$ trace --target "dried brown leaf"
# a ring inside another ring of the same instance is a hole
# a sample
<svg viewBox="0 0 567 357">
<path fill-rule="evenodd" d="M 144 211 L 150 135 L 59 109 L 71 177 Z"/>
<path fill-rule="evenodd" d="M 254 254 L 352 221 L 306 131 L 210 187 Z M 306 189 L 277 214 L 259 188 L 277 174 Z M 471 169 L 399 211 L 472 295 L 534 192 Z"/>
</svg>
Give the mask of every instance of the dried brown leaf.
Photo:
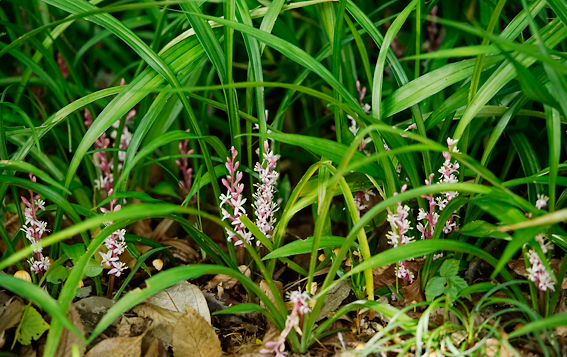
<svg viewBox="0 0 567 357">
<path fill-rule="evenodd" d="M 151 236 L 150 239 L 158 241 L 162 239 L 163 238 L 167 238 L 166 233 L 171 226 L 174 221 L 169 219 L 163 219 L 156 227 L 153 231 Z"/>
<path fill-rule="evenodd" d="M 20 321 L 22 317 L 24 304 L 19 300 L 12 300 L 6 308 L 3 313 L 0 317 L 0 348 L 4 347 L 5 341 L 5 331 L 11 328 L 16 326 Z"/>
<path fill-rule="evenodd" d="M 178 320 L 183 314 L 179 312 L 160 307 L 152 304 L 146 303 L 142 303 L 133 308 L 133 310 L 138 316 L 152 319 L 155 324 L 169 324 L 174 327 Z"/>
<path fill-rule="evenodd" d="M 267 323 L 266 332 L 264 336 L 264 340 L 267 341 L 273 340 L 280 335 L 280 331 L 272 322 L 268 320 Z M 274 296 L 268 284 L 265 280 L 262 280 L 259 285 L 260 289 L 264 292 L 272 303 L 276 306 L 276 302 Z M 278 291 L 280 297 L 283 297 L 283 285 L 280 281 L 274 280 L 274 284 L 275 284 Z M 267 308 L 261 300 L 260 305 L 265 308 Z"/>
<path fill-rule="evenodd" d="M 395 283 L 396 279 L 395 268 L 396 270 L 396 264 L 391 264 L 383 266 L 377 268 L 373 268 L 373 274 L 374 288 L 378 289 L 385 286 L 391 286 Z M 406 261 L 406 265 L 409 271 L 416 275 L 424 264 L 424 259 L 416 259 L 412 261 Z"/>
<path fill-rule="evenodd" d="M 90 333 L 110 308 L 114 305 L 114 301 L 110 299 L 103 297 L 96 296 L 92 296 L 80 300 L 75 303 L 75 307 L 77 311 L 80 315 L 85 328 L 86 333 Z"/>
<path fill-rule="evenodd" d="M 509 349 L 496 338 L 488 338 L 485 343 L 485 357 L 495 357 L 497 356 L 502 357 L 512 357 L 513 355 Z"/>
<path fill-rule="evenodd" d="M 424 294 L 422 290 L 420 276 L 418 275 L 417 279 L 409 285 L 403 287 L 404 303 L 406 307 L 416 302 L 426 301 L 425 300 Z"/>
<path fill-rule="evenodd" d="M 183 256 L 185 260 L 194 259 L 196 260 L 200 258 L 200 254 L 194 248 L 190 246 L 188 240 L 183 240 L 176 238 L 172 238 L 170 239 L 166 239 L 160 240 L 160 243 L 165 246 L 170 246 L 178 250 L 177 254 L 178 253 Z"/>
<path fill-rule="evenodd" d="M 211 279 L 204 288 L 204 289 L 208 290 L 213 289 L 220 285 L 222 288 L 227 290 L 233 288 L 238 282 L 238 280 L 227 275 L 222 274 L 218 274 Z M 242 265 L 238 267 L 241 273 L 243 273 L 246 277 L 250 278 L 251 274 L 249 267 L 245 265 Z"/>
<path fill-rule="evenodd" d="M 172 341 L 174 357 L 221 357 L 222 351 L 220 341 L 213 329 L 205 319 L 189 305 L 186 308 L 187 314 L 181 317 L 175 326 L 173 332 Z"/>
<path fill-rule="evenodd" d="M 167 357 L 167 354 L 162 342 L 158 339 L 153 339 L 151 343 L 144 356 L 145 357 Z"/>
<path fill-rule="evenodd" d="M 59 343 L 56 351 L 55 356 L 62 357 L 72 357 L 72 347 L 75 343 L 79 348 L 80 356 L 83 356 L 85 351 L 85 346 L 82 340 L 78 336 L 71 332 L 65 327 L 61 333 Z M 75 307 L 72 303 L 67 313 L 67 317 L 76 328 L 84 335 L 85 333 L 85 329 L 80 316 Z"/>
<path fill-rule="evenodd" d="M 146 330 L 148 326 L 148 321 L 143 317 L 129 317 L 123 316 L 120 322 L 117 327 L 118 337 L 130 337 L 137 336 Z"/>
<path fill-rule="evenodd" d="M 349 296 L 351 289 L 350 283 L 346 280 L 342 280 L 333 286 L 329 291 L 324 301 L 320 311 L 315 321 L 319 321 L 327 317 L 339 307 L 345 299 Z"/>
<path fill-rule="evenodd" d="M 148 299 L 148 302 L 156 306 L 185 314 L 185 306 L 188 305 L 195 309 L 210 325 L 211 321 L 209 309 L 204 295 L 198 287 L 186 281 L 182 281 L 172 286 L 159 292 Z"/>
<path fill-rule="evenodd" d="M 259 285 L 260 289 L 265 293 L 271 302 L 275 305 L 276 303 L 275 297 L 274 297 L 273 293 L 268 284 L 265 280 L 262 280 Z M 278 291 L 280 296 L 283 297 L 283 285 L 280 281 L 274 280 L 274 283 Z M 265 308 L 267 307 L 260 300 L 260 305 Z"/>
<path fill-rule="evenodd" d="M 138 236 L 150 239 L 150 238 L 152 234 L 153 230 L 151 227 L 151 219 L 143 219 L 134 223 L 132 229 L 134 234 Z"/>
<path fill-rule="evenodd" d="M 378 289 L 385 286 L 390 286 L 396 281 L 395 268 L 395 264 L 386 265 L 372 269 L 373 273 L 374 289 Z"/>
<path fill-rule="evenodd" d="M 8 234 L 9 237 L 13 238 L 20 228 L 21 224 L 18 215 L 10 212 L 6 211 L 4 215 L 5 220 L 4 221 L 3 225 Z"/>
<path fill-rule="evenodd" d="M 104 340 L 99 343 L 86 354 L 86 357 L 140 357 L 142 352 L 141 347 L 142 340 L 145 334 L 135 337 L 125 337 L 109 338 Z"/>
<path fill-rule="evenodd" d="M 37 352 L 33 347 L 32 345 L 25 345 L 21 347 L 20 352 L 20 357 L 37 357 Z"/>
</svg>

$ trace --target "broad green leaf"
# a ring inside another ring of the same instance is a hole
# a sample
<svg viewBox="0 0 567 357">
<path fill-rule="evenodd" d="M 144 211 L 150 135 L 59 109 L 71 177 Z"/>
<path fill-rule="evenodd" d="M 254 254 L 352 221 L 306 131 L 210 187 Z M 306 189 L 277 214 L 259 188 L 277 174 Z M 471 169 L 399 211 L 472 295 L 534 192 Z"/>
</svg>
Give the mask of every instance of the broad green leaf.
<svg viewBox="0 0 567 357">
<path fill-rule="evenodd" d="M 502 201 L 493 195 L 491 196 L 484 196 L 472 198 L 471 202 L 478 206 L 486 212 L 498 219 L 501 223 L 506 224 L 511 224 L 523 221 L 526 219 L 524 215 L 518 208 L 514 207 L 507 202 Z"/>
<path fill-rule="evenodd" d="M 457 231 L 460 234 L 475 237 L 488 237 L 506 239 L 510 239 L 510 235 L 508 233 L 498 230 L 498 227 L 482 220 L 478 220 L 469 222 Z"/>
<path fill-rule="evenodd" d="M 23 315 L 18 329 L 16 332 L 16 338 L 21 344 L 25 345 L 29 345 L 32 340 L 38 340 L 42 336 L 45 331 L 49 329 L 49 324 L 47 324 L 43 318 L 35 308 L 30 305 L 28 305 L 23 308 Z"/>
<path fill-rule="evenodd" d="M 459 267 L 460 261 L 455 259 L 448 259 L 443 262 L 443 263 L 440 268 L 439 272 L 442 277 L 449 278 L 457 276 Z"/>
<path fill-rule="evenodd" d="M 89 277 L 94 277 L 99 275 L 103 271 L 103 267 L 101 265 L 98 261 L 94 259 L 90 259 L 87 264 L 85 272 L 85 275 Z"/>
<path fill-rule="evenodd" d="M 431 301 L 438 296 L 442 295 L 445 291 L 445 287 L 447 283 L 447 279 L 443 277 L 434 277 L 428 281 L 425 291 L 426 299 L 429 301 Z"/>
<path fill-rule="evenodd" d="M 86 252 L 86 248 L 85 244 L 81 243 L 74 244 L 72 245 L 68 245 L 64 243 L 61 243 L 61 246 L 66 255 L 74 261 L 78 261 L 81 256 Z"/>
<path fill-rule="evenodd" d="M 63 281 L 65 281 L 68 276 L 68 272 L 66 268 L 63 266 L 57 266 L 47 277 L 47 281 L 50 283 L 54 284 L 58 284 L 62 282 Z"/>
</svg>

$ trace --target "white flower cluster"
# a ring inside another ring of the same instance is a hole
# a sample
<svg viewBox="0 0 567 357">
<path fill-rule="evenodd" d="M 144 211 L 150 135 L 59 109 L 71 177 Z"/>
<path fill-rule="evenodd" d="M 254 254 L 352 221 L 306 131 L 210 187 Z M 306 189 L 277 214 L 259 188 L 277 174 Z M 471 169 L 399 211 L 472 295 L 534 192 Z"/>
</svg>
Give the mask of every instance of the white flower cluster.
<svg viewBox="0 0 567 357">
<path fill-rule="evenodd" d="M 21 199 L 25 205 L 24 214 L 25 221 L 24 225 L 21 229 L 24 233 L 34 251 L 33 255 L 29 260 L 30 270 L 36 274 L 40 272 L 47 271 L 51 265 L 51 263 L 48 257 L 43 255 L 43 249 L 40 244 L 43 234 L 50 231 L 47 228 L 47 222 L 39 220 L 37 216 L 38 209 L 45 211 L 45 201 L 40 199 L 40 194 L 34 195 L 33 191 L 30 190 L 30 200 L 28 200 L 22 196 Z M 37 181 L 36 177 L 32 174 L 30 174 L 30 179 L 33 183 Z"/>
<path fill-rule="evenodd" d="M 540 290 L 545 291 L 549 288 L 553 291 L 555 289 L 551 278 L 549 273 L 546 269 L 541 260 L 538 254 L 534 250 L 530 250 L 527 254 L 531 267 L 526 269 L 529 275 L 529 279 L 537 285 Z"/>
<path fill-rule="evenodd" d="M 401 245 L 412 243 L 413 239 L 406 234 L 412 229 L 410 220 L 408 218 L 410 214 L 410 207 L 401 203 L 403 202 L 398 202 L 396 213 L 392 213 L 389 209 L 387 219 L 393 229 L 386 235 L 390 244 L 394 247 Z M 415 277 L 407 267 L 406 261 L 400 261 L 395 272 L 398 278 L 413 282 Z M 407 188 L 407 184 L 401 188 L 400 192 L 404 192 Z M 397 196 L 397 193 L 393 194 Z"/>
<path fill-rule="evenodd" d="M 108 250 L 107 253 L 98 252 L 102 256 L 101 265 L 111 269 L 107 274 L 119 277 L 127 267 L 125 263 L 119 260 L 119 256 L 124 253 L 126 247 L 125 238 L 126 231 L 123 229 L 115 231 L 105 239 L 105 245 Z M 116 205 L 117 198 L 110 202 L 110 210 L 105 208 L 101 208 L 102 213 L 116 212 L 121 209 L 121 205 Z M 114 189 L 110 189 L 108 195 L 112 195 Z M 105 223 L 106 226 L 114 223 L 110 221 Z"/>
<path fill-rule="evenodd" d="M 411 223 L 408 219 L 410 212 L 410 207 L 407 205 L 403 205 L 399 201 L 396 213 L 389 212 L 387 219 L 393 229 L 386 235 L 388 239 L 390 244 L 394 247 L 396 247 L 400 244 L 407 244 L 412 242 L 412 238 L 406 235 L 411 229 L 412 231 Z M 407 189 L 407 185 L 404 185 L 400 191 L 403 192 Z M 397 196 L 397 193 L 393 194 Z"/>
<path fill-rule="evenodd" d="M 443 196 L 423 195 L 422 197 L 428 200 L 429 204 L 429 213 L 420 207 L 417 219 L 422 222 L 417 224 L 417 229 L 421 234 L 422 239 L 430 239 L 432 236 L 439 218 L 439 212 L 445 209 L 449 202 L 458 195 L 458 191 L 450 191 L 446 192 L 442 192 Z M 449 151 L 442 154 L 445 160 L 438 172 L 442 175 L 437 183 L 457 183 L 458 179 L 456 175 L 460 166 L 457 161 L 451 161 L 451 153 L 459 153 L 456 144 L 459 141 L 448 138 L 447 143 Z M 456 224 L 455 219 L 458 215 L 454 214 L 446 221 L 443 231 L 446 235 L 456 229 Z M 425 182 L 426 185 L 431 185 L 433 181 L 434 176 L 433 172 Z"/>
<path fill-rule="evenodd" d="M 528 278 L 537 285 L 538 288 L 542 291 L 546 291 L 548 288 L 554 291 L 554 286 L 551 277 L 549 273 L 543 264 L 538 254 L 532 249 L 530 249 L 527 254 L 528 259 L 532 267 L 526 268 L 529 275 Z M 553 244 L 548 241 L 543 233 L 540 233 L 533 238 L 539 243 L 542 250 L 544 254 L 553 249 Z"/>
<path fill-rule="evenodd" d="M 265 234 L 267 238 L 271 238 L 275 223 L 274 213 L 278 210 L 278 206 L 274 199 L 274 195 L 275 187 L 279 174 L 275 169 L 279 155 L 275 155 L 270 149 L 268 141 L 264 141 L 264 155 L 262 165 L 257 161 L 254 171 L 259 172 L 260 183 L 255 185 L 257 189 L 253 195 L 254 201 L 253 208 L 255 209 L 256 223 L 261 232 Z M 260 245 L 259 240 L 256 244 Z"/>
</svg>

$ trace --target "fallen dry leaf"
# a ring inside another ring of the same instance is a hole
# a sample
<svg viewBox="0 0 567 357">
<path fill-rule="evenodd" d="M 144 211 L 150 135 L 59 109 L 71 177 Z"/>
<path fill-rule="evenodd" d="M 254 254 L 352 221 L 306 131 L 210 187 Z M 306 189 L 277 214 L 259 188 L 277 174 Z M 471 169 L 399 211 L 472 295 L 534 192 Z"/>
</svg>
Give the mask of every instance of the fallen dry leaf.
<svg viewBox="0 0 567 357">
<path fill-rule="evenodd" d="M 179 312 L 160 307 L 152 304 L 146 303 L 142 303 L 133 308 L 133 310 L 138 316 L 152 319 L 154 323 L 161 324 L 169 324 L 173 327 L 177 322 L 177 321 L 183 314 Z"/>
<path fill-rule="evenodd" d="M 20 352 L 20 357 L 37 357 L 37 351 L 31 346 L 33 345 L 25 345 L 21 347 Z"/>
<path fill-rule="evenodd" d="M 150 239 L 151 236 L 153 231 L 151 227 L 151 219 L 147 218 L 149 219 L 144 219 L 137 221 L 133 224 L 132 230 L 135 235 L 146 238 Z M 135 201 L 134 204 L 136 203 Z"/>
<path fill-rule="evenodd" d="M 488 357 L 512 357 L 513 355 L 505 345 L 501 343 L 498 339 L 494 338 L 490 338 L 486 340 L 485 345 L 485 356 Z"/>
<path fill-rule="evenodd" d="M 102 341 L 86 353 L 86 357 L 140 357 L 142 352 L 141 347 L 142 340 L 145 334 L 135 337 L 125 337 L 109 338 Z"/>
<path fill-rule="evenodd" d="M 60 336 L 60 340 L 56 351 L 55 356 L 62 357 L 72 357 L 72 347 L 75 343 L 79 348 L 80 356 L 83 356 L 85 351 L 85 347 L 83 342 L 78 336 L 71 332 L 66 328 L 64 328 Z M 85 333 L 85 329 L 80 316 L 72 303 L 67 313 L 67 316 L 73 325 L 84 335 Z"/>
<path fill-rule="evenodd" d="M 407 286 L 403 286 L 402 289 L 403 289 L 404 301 L 405 306 L 408 306 L 414 303 L 418 302 L 425 301 L 423 290 L 422 290 L 420 277 L 419 274 L 417 278 L 414 282 Z"/>
<path fill-rule="evenodd" d="M 167 238 L 167 237 L 166 233 L 171 226 L 174 222 L 173 220 L 168 219 L 164 219 L 160 221 L 160 222 L 153 231 L 151 236 L 150 239 L 158 241 L 162 239 L 163 238 Z"/>
<path fill-rule="evenodd" d="M 388 265 L 381 266 L 372 269 L 373 275 L 373 279 L 375 290 L 385 286 L 390 286 L 394 283 L 396 279 L 395 272 L 395 264 L 390 264 Z"/>
<path fill-rule="evenodd" d="M 395 268 L 396 270 L 396 264 L 391 264 L 383 266 L 377 268 L 373 268 L 373 274 L 374 288 L 378 289 L 385 286 L 391 286 L 395 283 L 396 279 Z M 417 275 L 419 271 L 424 264 L 424 259 L 416 259 L 412 261 L 406 261 L 406 265 L 409 270 L 415 275 Z"/>
<path fill-rule="evenodd" d="M 3 313 L 0 317 L 0 348 L 4 347 L 5 341 L 5 331 L 11 328 L 16 326 L 20 321 L 22 317 L 24 304 L 19 300 L 12 300 L 6 308 Z"/>
<path fill-rule="evenodd" d="M 349 282 L 344 279 L 336 284 L 331 288 L 326 296 L 320 311 L 315 321 L 319 321 L 325 318 L 337 309 L 342 303 L 349 295 L 351 290 L 351 286 Z"/>
<path fill-rule="evenodd" d="M 221 357 L 222 351 L 220 341 L 210 324 L 196 311 L 191 306 L 187 305 L 186 308 L 187 314 L 181 317 L 175 326 L 173 332 L 172 341 L 174 356 L 177 357 Z"/>
<path fill-rule="evenodd" d="M 166 289 L 159 292 L 148 299 L 148 302 L 156 306 L 185 314 L 185 306 L 188 305 L 195 309 L 210 325 L 211 321 L 210 314 L 206 300 L 200 289 L 196 286 L 186 281 L 182 281 Z"/>
<path fill-rule="evenodd" d="M 77 311 L 80 315 L 85 328 L 86 334 L 90 333 L 110 308 L 114 305 L 114 301 L 110 299 L 103 297 L 93 296 L 82 299 L 75 303 L 75 307 Z"/>
<path fill-rule="evenodd" d="M 123 316 L 120 322 L 117 327 L 118 337 L 130 337 L 137 336 L 144 331 L 147 330 L 148 322 L 145 318 L 141 317 L 129 317 Z"/>
<path fill-rule="evenodd" d="M 152 324 L 146 335 L 150 338 L 155 338 L 161 341 L 168 348 L 172 346 L 172 342 L 173 326 L 169 324 Z"/>
<path fill-rule="evenodd" d="M 171 347 L 172 343 L 172 338 L 173 328 L 177 322 L 183 315 L 182 313 L 163 308 L 147 303 L 137 305 L 133 310 L 140 317 L 150 318 L 152 322 L 147 333 L 148 337 L 158 339 L 167 347 Z"/>
<path fill-rule="evenodd" d="M 172 238 L 170 239 L 164 239 L 160 240 L 160 243 L 165 246 L 170 246 L 178 250 L 177 254 L 183 257 L 183 260 L 187 261 L 191 259 L 196 260 L 200 259 L 201 255 L 192 247 L 190 246 L 189 241 L 176 238 Z"/>
<path fill-rule="evenodd" d="M 167 354 L 162 342 L 158 339 L 153 339 L 151 343 L 144 356 L 145 357 L 167 357 Z"/>
<path fill-rule="evenodd" d="M 266 331 L 264 335 L 264 341 L 270 341 L 276 339 L 280 335 L 280 331 L 272 322 L 268 320 L 267 323 Z M 277 306 L 273 293 L 266 281 L 262 280 L 259 285 L 260 289 L 264 292 L 272 303 Z M 275 283 L 277 289 L 280 296 L 283 297 L 283 285 L 280 281 L 274 280 L 274 285 Z M 260 300 L 260 305 L 265 308 L 266 308 L 265 304 Z"/>
<path fill-rule="evenodd" d="M 224 289 L 230 289 L 234 287 L 238 282 L 238 280 L 227 275 L 222 274 L 218 274 L 211 279 L 204 288 L 204 289 L 208 290 L 213 289 L 220 285 Z M 245 265 L 242 265 L 238 267 L 241 273 L 245 275 L 246 277 L 250 278 L 251 274 L 249 267 Z"/>
</svg>

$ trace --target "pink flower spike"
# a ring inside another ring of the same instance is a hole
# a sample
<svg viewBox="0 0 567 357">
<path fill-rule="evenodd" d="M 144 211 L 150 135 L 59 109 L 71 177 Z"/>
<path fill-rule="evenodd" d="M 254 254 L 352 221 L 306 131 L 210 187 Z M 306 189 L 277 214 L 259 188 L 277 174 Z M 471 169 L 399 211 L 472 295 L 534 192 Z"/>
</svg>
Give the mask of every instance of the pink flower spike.
<svg viewBox="0 0 567 357">
<path fill-rule="evenodd" d="M 232 146 L 231 151 L 232 161 L 228 156 L 225 166 L 229 174 L 224 178 L 221 181 L 228 191 L 226 195 L 222 194 L 219 198 L 221 201 L 220 208 L 223 215 L 222 220 L 230 220 L 236 234 L 227 229 L 226 230 L 229 242 L 234 241 L 234 245 L 237 246 L 243 244 L 242 240 L 250 243 L 252 239 L 251 233 L 247 232 L 244 224 L 240 221 L 239 217 L 243 214 L 245 215 L 245 209 L 242 205 L 245 203 L 246 199 L 243 199 L 241 193 L 243 191 L 244 185 L 239 183 L 243 176 L 242 172 L 235 173 L 239 163 L 235 161 L 238 154 L 236 150 Z M 227 204 L 232 208 L 233 213 L 232 215 L 223 207 Z"/>
<path fill-rule="evenodd" d="M 277 357 L 288 355 L 285 351 L 285 341 L 292 329 L 295 329 L 298 334 L 303 335 L 300 326 L 300 321 L 304 314 L 311 312 L 308 306 L 307 300 L 309 300 L 309 296 L 304 292 L 303 294 L 300 290 L 289 293 L 290 302 L 294 304 L 291 312 L 287 318 L 285 327 L 276 341 L 269 341 L 264 344 L 266 348 L 261 350 L 261 354 L 273 354 Z"/>
<path fill-rule="evenodd" d="M 543 264 L 538 254 L 534 250 L 530 250 L 527 254 L 529 261 L 532 266 L 526 269 L 529 275 L 528 278 L 536 285 L 539 290 L 543 291 L 547 291 L 547 289 L 554 291 L 555 289 L 550 275 Z"/>
<path fill-rule="evenodd" d="M 51 231 L 47 227 L 47 222 L 38 220 L 37 213 L 40 209 L 45 210 L 45 202 L 40 199 L 41 195 L 34 195 L 33 191 L 29 191 L 30 196 L 29 200 L 22 196 L 21 199 L 26 206 L 24 211 L 25 223 L 20 229 L 25 233 L 26 239 L 28 239 L 34 251 L 32 257 L 29 261 L 31 271 L 37 274 L 43 271 L 47 271 L 51 264 L 48 257 L 43 255 L 43 249 L 40 243 L 44 234 Z M 37 178 L 31 172 L 29 176 L 32 182 L 37 182 Z"/>
</svg>

